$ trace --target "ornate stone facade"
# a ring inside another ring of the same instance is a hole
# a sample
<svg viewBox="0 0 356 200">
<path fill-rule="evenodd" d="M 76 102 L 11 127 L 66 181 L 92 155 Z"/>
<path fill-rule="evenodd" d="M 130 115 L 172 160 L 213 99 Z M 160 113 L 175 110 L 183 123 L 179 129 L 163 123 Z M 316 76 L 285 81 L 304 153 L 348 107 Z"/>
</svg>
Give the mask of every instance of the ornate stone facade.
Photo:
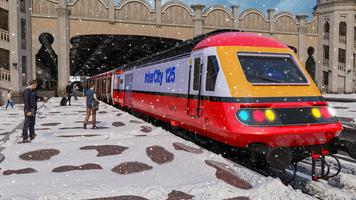
<svg viewBox="0 0 356 200">
<path fill-rule="evenodd" d="M 317 48 L 321 50 L 317 53 L 320 60 L 317 72 L 318 81 L 321 85 L 323 90 L 333 93 L 351 93 L 356 91 L 356 64 L 355 60 L 356 56 L 356 0 L 318 0 L 318 6 L 315 13 L 318 18 L 319 34 L 319 44 Z"/>
<path fill-rule="evenodd" d="M 14 100 L 17 101 L 21 98 L 20 94 L 26 84 L 31 77 L 32 70 L 31 63 L 32 58 L 31 51 L 31 19 L 30 4 L 31 2 L 23 0 L 0 0 L 1 25 L 0 26 L 0 99 L 0 104 L 4 94 L 7 94 L 7 90 L 12 90 L 14 95 Z M 7 20 L 7 23 L 3 22 Z"/>
<path fill-rule="evenodd" d="M 267 16 L 260 11 L 253 9 L 249 9 L 241 12 L 237 5 L 230 8 L 219 6 L 213 6 L 206 8 L 202 5 L 195 5 L 189 6 L 180 1 L 173 0 L 161 5 L 161 0 L 155 0 L 155 5 L 151 5 L 145 0 L 121 0 L 117 6 L 113 0 L 69 0 L 65 7 L 71 12 L 68 16 L 68 37 L 62 35 L 64 31 L 59 31 L 60 27 L 56 25 L 59 20 L 63 20 L 63 16 L 56 12 L 56 7 L 61 7 L 58 3 L 66 0 L 32 0 L 33 4 L 32 15 L 32 35 L 33 51 L 36 52 L 40 48 L 38 38 L 41 33 L 47 32 L 53 35 L 55 39 L 53 47 L 60 57 L 63 52 L 63 43 L 67 43 L 69 49 L 69 39 L 77 35 L 100 34 L 125 34 L 155 36 L 168 38 L 183 39 L 187 39 L 201 33 L 223 28 L 254 32 L 273 37 L 282 41 L 296 49 L 304 64 L 308 58 L 307 49 L 314 49 L 313 58 L 317 61 L 316 68 L 318 69 L 316 74 L 318 85 L 322 88 L 325 81 L 321 78 L 323 73 L 321 69 L 323 65 L 323 47 L 319 45 L 319 41 L 323 41 L 321 35 L 323 28 L 321 24 L 327 14 L 323 14 L 326 0 L 318 2 L 318 7 L 317 14 L 310 20 L 306 20 L 306 16 L 293 16 L 291 13 L 285 12 L 276 13 L 275 10 L 268 10 Z M 344 85 L 334 82 L 338 85 L 336 89 L 331 87 L 326 90 L 330 92 L 351 92 L 355 85 L 347 86 L 349 80 L 346 75 L 346 81 Z M 61 69 L 70 67 L 65 64 L 59 66 L 59 75 L 62 76 Z M 351 63 L 347 61 L 347 69 L 351 68 Z M 59 42 L 57 38 L 64 38 L 67 40 Z M 64 89 L 63 81 L 59 88 Z M 352 0 L 343 0 L 346 2 L 355 2 Z M 35 66 L 35 59 L 33 55 L 33 64 Z M 353 17 L 349 19 L 354 21 L 354 14 Z M 336 60 L 334 64 L 339 65 Z M 337 78 L 331 75 L 330 82 L 332 77 Z M 336 2 L 343 2 L 339 0 Z"/>
</svg>

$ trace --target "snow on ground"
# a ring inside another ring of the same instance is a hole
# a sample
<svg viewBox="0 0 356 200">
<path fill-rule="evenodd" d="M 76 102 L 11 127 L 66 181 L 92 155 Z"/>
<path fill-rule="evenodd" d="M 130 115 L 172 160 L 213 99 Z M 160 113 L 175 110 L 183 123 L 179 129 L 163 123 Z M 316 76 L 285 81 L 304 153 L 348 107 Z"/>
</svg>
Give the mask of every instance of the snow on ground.
<svg viewBox="0 0 356 200">
<path fill-rule="evenodd" d="M 328 98 L 334 98 L 349 99 L 355 99 L 356 101 L 356 94 L 323 94 L 323 97 Z"/>
<path fill-rule="evenodd" d="M 341 122 L 345 125 L 352 127 L 356 130 L 356 94 L 323 94 L 323 95 L 328 101 L 329 106 L 331 111 L 334 115 L 338 117 Z"/>
<path fill-rule="evenodd" d="M 284 185 L 278 180 L 269 177 L 265 177 L 214 154 L 159 128 L 147 123 L 124 112 L 102 103 L 97 117 L 99 129 L 94 130 L 90 129 L 84 130 L 81 125 L 85 114 L 82 99 L 69 107 L 59 107 L 59 99 L 53 98 L 39 110 L 36 125 L 37 138 L 29 144 L 19 144 L 21 131 L 14 132 L 6 143 L 1 146 L 6 148 L 0 153 L 5 154 L 5 160 L 0 163 L 1 180 L 0 185 L 0 198 L 9 199 L 84 199 L 121 196 L 123 198 L 131 195 L 137 199 L 202 199 L 207 200 L 228 199 L 236 197 L 246 197 L 244 199 L 311 199 L 311 197 Z M 22 111 L 20 107 L 16 111 L 0 111 L 0 134 L 12 129 L 22 122 Z M 13 121 L 8 121 L 9 115 Z"/>
<path fill-rule="evenodd" d="M 7 133 L 13 131 L 19 123 L 21 123 L 24 118 L 23 117 L 23 105 L 14 105 L 14 109 L 8 108 L 9 109 L 5 109 L 5 106 L 0 107 L 0 140 L 4 138 Z"/>
</svg>

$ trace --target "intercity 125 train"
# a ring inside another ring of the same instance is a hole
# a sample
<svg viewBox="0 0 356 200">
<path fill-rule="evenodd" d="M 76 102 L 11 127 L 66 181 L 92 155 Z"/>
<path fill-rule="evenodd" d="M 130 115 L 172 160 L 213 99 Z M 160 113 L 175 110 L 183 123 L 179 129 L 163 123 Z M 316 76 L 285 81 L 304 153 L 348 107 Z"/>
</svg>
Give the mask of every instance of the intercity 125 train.
<svg viewBox="0 0 356 200">
<path fill-rule="evenodd" d="M 310 156 L 314 159 L 318 159 L 330 154 L 336 150 L 341 149 L 349 153 L 351 157 L 356 158 L 356 144 L 338 139 L 342 126 L 328 110 L 327 105 L 317 87 L 294 52 L 284 44 L 274 39 L 255 34 L 228 30 L 222 30 L 201 35 L 167 50 L 142 59 L 111 71 L 88 78 L 85 84 L 86 88 L 94 82 L 99 98 L 105 101 L 141 113 L 182 128 L 193 131 L 206 137 L 240 149 L 247 149 L 265 158 L 271 166 L 278 168 L 285 168 L 292 163 L 296 163 L 305 158 Z"/>
</svg>

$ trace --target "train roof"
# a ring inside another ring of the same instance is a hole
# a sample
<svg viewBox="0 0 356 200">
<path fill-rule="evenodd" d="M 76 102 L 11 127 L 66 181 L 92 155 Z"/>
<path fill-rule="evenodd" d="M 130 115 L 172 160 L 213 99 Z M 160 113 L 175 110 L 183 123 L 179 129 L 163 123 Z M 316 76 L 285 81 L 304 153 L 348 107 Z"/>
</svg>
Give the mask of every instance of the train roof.
<svg viewBox="0 0 356 200">
<path fill-rule="evenodd" d="M 165 59 L 176 57 L 178 57 L 189 54 L 193 51 L 201 49 L 210 47 L 223 46 L 250 46 L 261 47 L 284 48 L 288 48 L 286 45 L 272 38 L 267 37 L 257 34 L 252 33 L 242 32 L 238 30 L 230 29 L 221 29 L 223 30 L 218 30 L 207 33 L 197 36 L 192 39 L 184 41 L 167 50 L 159 52 L 150 56 L 141 59 L 134 62 L 129 63 L 116 69 L 128 69 L 141 66 L 152 63 L 158 62 Z"/>
<path fill-rule="evenodd" d="M 225 32 L 219 34 L 213 35 L 206 38 L 201 41 L 194 47 L 193 51 L 201 49 L 210 47 L 223 46 L 245 46 L 260 47 L 283 48 L 288 48 L 286 45 L 272 38 L 266 37 L 259 34 L 250 33 L 244 32 Z"/>
<path fill-rule="evenodd" d="M 164 51 L 159 52 L 150 56 L 143 58 L 134 62 L 129 63 L 117 69 L 128 69 L 145 64 L 154 62 L 162 60 L 166 58 L 169 58 L 187 54 L 192 52 L 195 46 L 200 42 L 210 36 L 215 35 L 220 33 L 233 32 L 240 32 L 239 30 L 229 29 L 220 29 L 222 30 L 217 30 L 199 35 L 191 39 L 178 43 L 173 47 Z"/>
</svg>

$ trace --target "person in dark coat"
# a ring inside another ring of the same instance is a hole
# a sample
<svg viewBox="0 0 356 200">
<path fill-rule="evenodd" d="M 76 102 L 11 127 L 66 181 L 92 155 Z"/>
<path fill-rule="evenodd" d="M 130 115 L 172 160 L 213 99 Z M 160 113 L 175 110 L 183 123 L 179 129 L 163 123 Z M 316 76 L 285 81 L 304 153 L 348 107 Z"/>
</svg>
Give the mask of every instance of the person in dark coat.
<svg viewBox="0 0 356 200">
<path fill-rule="evenodd" d="M 25 121 L 23 127 L 22 137 L 24 143 L 28 143 L 36 137 L 34 126 L 35 126 L 36 115 L 37 109 L 37 102 L 40 97 L 37 96 L 35 92 L 34 92 L 37 86 L 37 80 L 32 80 L 34 81 L 30 81 L 28 87 L 24 90 L 23 95 L 24 103 L 24 107 Z M 28 134 L 28 130 L 30 134 L 29 136 Z M 30 140 L 29 139 L 30 136 Z"/>
<path fill-rule="evenodd" d="M 68 103 L 69 101 L 69 106 L 71 106 L 71 99 L 72 89 L 71 82 L 68 82 L 68 85 L 66 87 L 67 101 Z"/>
</svg>

